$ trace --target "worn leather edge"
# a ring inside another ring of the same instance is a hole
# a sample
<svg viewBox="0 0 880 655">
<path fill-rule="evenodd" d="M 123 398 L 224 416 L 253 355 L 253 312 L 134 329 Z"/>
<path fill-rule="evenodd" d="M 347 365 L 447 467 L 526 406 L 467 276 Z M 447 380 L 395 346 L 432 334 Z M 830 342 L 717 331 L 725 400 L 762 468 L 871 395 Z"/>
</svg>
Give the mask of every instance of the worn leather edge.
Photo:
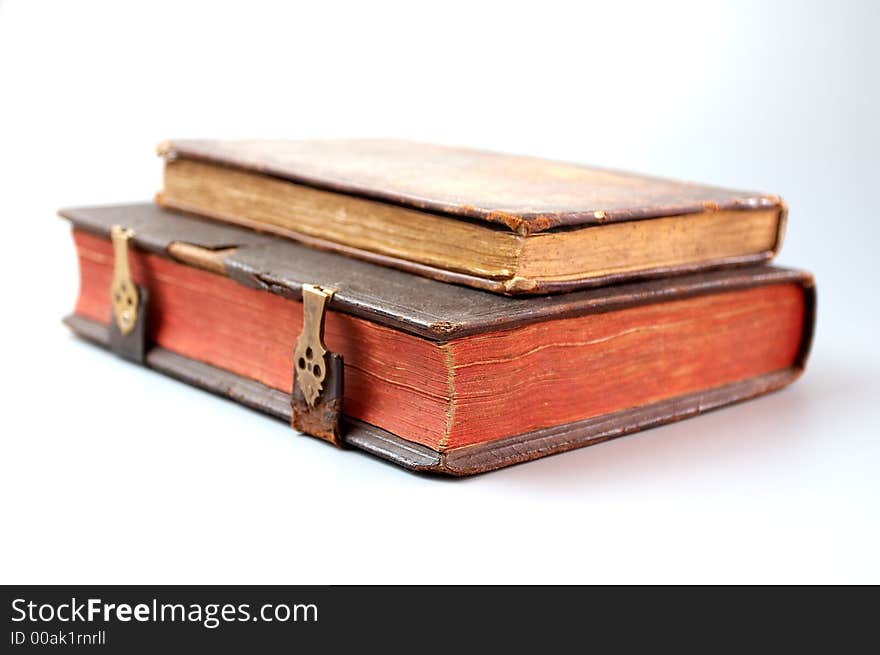
<svg viewBox="0 0 880 655">
<path fill-rule="evenodd" d="M 779 389 L 793 382 L 801 373 L 801 368 L 793 367 L 710 390 L 681 396 L 649 405 L 564 425 L 535 431 L 486 443 L 449 450 L 442 454 L 440 468 L 451 475 L 473 475 L 594 444 L 695 416 L 734 403 L 750 399 Z"/>
<path fill-rule="evenodd" d="M 804 369 L 812 347 L 815 331 L 815 325 L 817 317 L 817 305 L 818 303 L 815 282 L 812 275 L 805 274 L 802 281 L 802 287 L 804 291 L 805 306 L 804 311 L 804 322 L 802 332 L 802 336 L 799 351 L 795 359 L 794 366 L 802 370 Z"/>
<path fill-rule="evenodd" d="M 586 166 L 569 162 L 560 162 L 582 168 L 619 173 L 645 179 L 684 184 L 715 191 L 741 194 L 731 198 L 609 210 L 598 207 L 575 211 L 553 213 L 529 212 L 512 212 L 447 202 L 375 187 L 368 187 L 352 182 L 293 171 L 289 168 L 256 161 L 250 158 L 227 153 L 221 155 L 203 147 L 212 141 L 176 139 L 159 143 L 158 154 L 164 158 L 185 158 L 253 172 L 311 187 L 384 202 L 390 204 L 447 215 L 454 218 L 474 219 L 498 226 L 497 216 L 503 214 L 508 219 L 499 222 L 503 224 L 511 220 L 515 226 L 525 226 L 530 233 L 548 232 L 557 229 L 622 222 L 696 213 L 708 210 L 746 210 L 779 206 L 782 202 L 780 197 L 772 194 L 750 191 L 740 191 L 605 168 Z"/>
</svg>

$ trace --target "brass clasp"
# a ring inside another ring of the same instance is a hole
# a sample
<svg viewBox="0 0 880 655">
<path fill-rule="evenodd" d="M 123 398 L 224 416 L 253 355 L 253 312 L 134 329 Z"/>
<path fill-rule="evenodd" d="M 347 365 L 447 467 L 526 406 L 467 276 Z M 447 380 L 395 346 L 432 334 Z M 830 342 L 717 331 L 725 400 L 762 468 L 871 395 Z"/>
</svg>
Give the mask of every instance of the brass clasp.
<svg viewBox="0 0 880 655">
<path fill-rule="evenodd" d="M 128 335 L 133 331 L 137 318 L 140 299 L 137 286 L 133 282 L 129 265 L 129 243 L 134 235 L 133 230 L 116 225 L 111 228 L 111 237 L 114 253 L 114 268 L 111 289 L 111 300 L 115 322 L 122 335 Z"/>
<path fill-rule="evenodd" d="M 309 284 L 302 284 L 303 308 L 303 327 L 294 348 L 293 391 L 291 398 L 291 426 L 301 432 L 328 441 L 338 447 L 343 447 L 344 438 L 341 432 L 344 389 L 344 362 L 341 354 L 328 351 L 324 341 L 324 327 L 327 305 L 336 290 Z"/>
<path fill-rule="evenodd" d="M 326 358 L 327 350 L 323 340 L 325 313 L 326 305 L 336 291 L 309 284 L 302 284 L 303 302 L 303 327 L 295 348 L 294 355 L 296 370 L 296 380 L 309 407 L 313 408 L 318 397 L 322 392 L 327 370 Z"/>
</svg>

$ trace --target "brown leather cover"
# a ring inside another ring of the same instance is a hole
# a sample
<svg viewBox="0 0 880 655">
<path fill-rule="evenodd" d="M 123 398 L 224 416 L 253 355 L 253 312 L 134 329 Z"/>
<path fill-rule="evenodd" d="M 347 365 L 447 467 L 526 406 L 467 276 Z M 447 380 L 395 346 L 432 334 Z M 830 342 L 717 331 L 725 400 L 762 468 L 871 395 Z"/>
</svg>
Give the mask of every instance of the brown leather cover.
<svg viewBox="0 0 880 655">
<path fill-rule="evenodd" d="M 796 379 L 804 367 L 812 339 L 815 310 L 814 284 L 809 274 L 772 267 L 754 267 L 568 294 L 554 297 L 516 299 L 445 284 L 241 229 L 167 212 L 149 204 L 64 210 L 62 214 L 80 228 L 109 238 L 110 227 L 116 223 L 134 229 L 132 247 L 169 257 L 172 244 L 184 243 L 224 252 L 223 266 L 226 274 L 241 283 L 300 300 L 302 282 L 318 283 L 336 289 L 331 310 L 349 313 L 435 341 L 566 316 L 605 312 L 623 307 L 768 284 L 794 282 L 804 286 L 806 301 L 806 317 L 799 355 L 791 368 L 706 391 L 689 394 L 650 405 L 471 446 L 440 452 L 405 440 L 377 427 L 345 418 L 344 442 L 411 470 L 463 475 L 482 472 L 591 444 L 677 420 L 778 389 Z M 291 395 L 158 347 L 148 349 L 143 360 L 147 366 L 289 422 L 291 418 Z M 107 347 L 110 340 L 108 328 L 79 316 L 70 316 L 65 322 L 80 336 Z"/>
<path fill-rule="evenodd" d="M 203 160 L 262 173 L 319 188 L 385 201 L 394 204 L 492 224 L 525 234 L 557 229 L 724 209 L 784 208 L 780 197 L 757 192 L 733 190 L 536 158 L 406 141 L 361 139 L 357 140 L 261 141 L 176 140 L 161 144 L 159 152 L 166 156 Z"/>
<path fill-rule="evenodd" d="M 188 244 L 210 250 L 232 249 L 221 260 L 226 275 L 249 287 L 262 288 L 300 301 L 302 283 L 315 283 L 335 289 L 331 310 L 351 314 L 434 341 L 440 341 L 558 318 L 604 312 L 645 303 L 794 280 L 812 286 L 810 275 L 768 266 L 758 266 L 675 277 L 543 297 L 507 297 L 471 288 L 455 286 L 329 252 L 312 249 L 295 242 L 162 209 L 148 202 L 143 204 L 66 209 L 59 212 L 77 227 L 109 238 L 110 228 L 117 223 L 134 230 L 133 247 L 174 259 L 168 252 L 172 244 Z"/>
</svg>

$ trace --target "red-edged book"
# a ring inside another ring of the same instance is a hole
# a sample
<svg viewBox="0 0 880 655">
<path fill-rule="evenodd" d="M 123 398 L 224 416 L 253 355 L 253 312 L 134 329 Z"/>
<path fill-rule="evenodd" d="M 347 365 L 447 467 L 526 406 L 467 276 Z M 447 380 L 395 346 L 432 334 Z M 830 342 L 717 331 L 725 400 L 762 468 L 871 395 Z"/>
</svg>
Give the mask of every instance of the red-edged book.
<svg viewBox="0 0 880 655">
<path fill-rule="evenodd" d="M 72 224 L 81 277 L 80 293 L 67 324 L 76 334 L 151 368 L 258 409 L 338 445 L 354 447 L 413 470 L 462 475 L 481 472 L 591 444 L 691 416 L 784 387 L 802 373 L 810 346 L 815 310 L 814 284 L 810 274 L 762 265 L 696 273 L 543 296 L 513 297 L 453 284 L 251 230 L 143 204 L 61 211 Z"/>
</svg>

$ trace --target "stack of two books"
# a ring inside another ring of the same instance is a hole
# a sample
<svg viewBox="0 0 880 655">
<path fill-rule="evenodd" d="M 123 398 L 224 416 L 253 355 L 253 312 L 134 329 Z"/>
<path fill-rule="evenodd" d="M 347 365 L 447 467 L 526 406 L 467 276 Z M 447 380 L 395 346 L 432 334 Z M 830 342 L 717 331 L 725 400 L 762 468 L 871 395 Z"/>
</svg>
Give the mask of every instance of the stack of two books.
<svg viewBox="0 0 880 655">
<path fill-rule="evenodd" d="M 404 142 L 364 140 L 297 142 L 174 141 L 159 147 L 165 159 L 164 187 L 152 204 L 62 210 L 72 223 L 81 276 L 80 295 L 67 324 L 80 336 L 109 347 L 122 356 L 291 422 L 300 432 L 361 449 L 410 469 L 462 475 L 485 471 L 617 437 L 779 389 L 794 380 L 803 370 L 811 339 L 816 301 L 810 274 L 768 266 L 781 244 L 786 209 L 779 197 L 671 181 L 532 158 Z"/>
</svg>

